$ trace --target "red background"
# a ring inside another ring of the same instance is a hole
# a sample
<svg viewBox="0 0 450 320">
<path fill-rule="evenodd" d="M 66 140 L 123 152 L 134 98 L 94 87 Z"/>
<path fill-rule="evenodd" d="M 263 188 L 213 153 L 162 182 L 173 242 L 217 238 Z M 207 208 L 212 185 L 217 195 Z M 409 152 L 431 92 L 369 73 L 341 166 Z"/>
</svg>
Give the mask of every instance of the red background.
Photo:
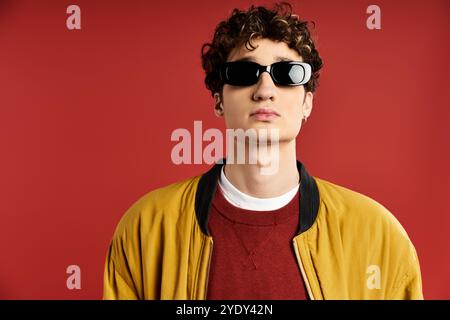
<svg viewBox="0 0 450 320">
<path fill-rule="evenodd" d="M 118 220 L 130 205 L 149 190 L 205 172 L 209 165 L 174 165 L 171 161 L 171 132 L 177 128 L 186 128 L 193 132 L 193 120 L 203 120 L 203 130 L 214 127 L 224 130 L 224 122 L 213 115 L 213 100 L 204 86 L 200 58 L 200 46 L 211 39 L 215 25 L 227 16 L 235 6 L 246 8 L 251 4 L 271 4 L 257 1 L 35 1 L 1 0 L 0 6 L 0 299 L 101 299 L 103 266 L 108 244 Z M 417 248 L 422 268 L 424 294 L 427 299 L 450 298 L 450 219 L 447 205 L 449 173 L 449 33 L 449 1 L 309 1 L 292 1 L 296 12 L 304 19 L 315 21 L 316 42 L 325 63 L 311 116 L 298 138 L 298 156 L 312 174 L 368 195 L 383 204 L 400 220 Z M 71 4 L 80 5 L 82 30 L 69 31 L 66 27 L 66 7 Z M 366 8 L 374 2 L 381 7 L 381 30 L 368 30 Z M 81 267 L 81 290 L 68 290 L 66 269 L 71 263 Z"/>
</svg>

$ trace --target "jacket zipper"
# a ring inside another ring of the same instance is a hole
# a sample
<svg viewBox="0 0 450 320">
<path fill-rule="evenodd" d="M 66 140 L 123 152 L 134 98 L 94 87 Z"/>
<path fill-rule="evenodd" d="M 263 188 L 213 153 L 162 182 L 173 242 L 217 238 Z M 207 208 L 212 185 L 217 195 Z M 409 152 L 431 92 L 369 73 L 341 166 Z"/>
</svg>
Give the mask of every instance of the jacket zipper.
<svg viewBox="0 0 450 320">
<path fill-rule="evenodd" d="M 307 289 L 308 294 L 311 300 L 315 300 L 311 289 L 310 284 L 306 275 L 302 261 L 299 253 L 297 245 L 295 239 L 291 241 L 293 241 L 294 250 L 297 258 L 298 263 L 300 267 L 301 273 Z"/>
<path fill-rule="evenodd" d="M 213 241 L 211 238 L 211 247 L 209 252 L 208 263 L 206 279 L 205 284 L 205 288 L 204 292 L 205 292 L 204 296 L 204 300 L 207 300 L 207 295 L 209 280 L 210 269 L 212 253 L 213 249 Z"/>
</svg>

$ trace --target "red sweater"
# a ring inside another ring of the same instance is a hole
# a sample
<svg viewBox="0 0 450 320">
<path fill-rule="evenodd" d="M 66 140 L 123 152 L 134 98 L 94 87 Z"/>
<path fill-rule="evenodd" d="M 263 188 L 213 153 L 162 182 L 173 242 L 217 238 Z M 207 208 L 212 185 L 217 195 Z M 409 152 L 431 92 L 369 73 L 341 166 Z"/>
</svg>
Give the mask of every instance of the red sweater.
<svg viewBox="0 0 450 320">
<path fill-rule="evenodd" d="M 209 277 L 207 299 L 213 300 L 220 299 L 293 299 L 302 300 L 307 299 L 306 290 L 296 258 L 292 241 L 297 232 L 299 220 L 299 191 L 288 204 L 278 210 L 266 211 L 245 210 L 234 206 L 225 199 L 219 185 L 212 202 L 208 226 L 214 242 Z"/>
</svg>

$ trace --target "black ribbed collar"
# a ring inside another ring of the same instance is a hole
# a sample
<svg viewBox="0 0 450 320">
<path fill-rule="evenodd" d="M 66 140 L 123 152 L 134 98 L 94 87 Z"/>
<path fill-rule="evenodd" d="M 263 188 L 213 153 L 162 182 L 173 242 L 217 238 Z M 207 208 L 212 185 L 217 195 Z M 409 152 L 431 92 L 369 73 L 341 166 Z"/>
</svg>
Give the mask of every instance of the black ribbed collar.
<svg viewBox="0 0 450 320">
<path fill-rule="evenodd" d="M 212 199 L 216 191 L 222 167 L 225 163 L 226 159 L 224 158 L 220 161 L 223 163 L 218 162 L 208 171 L 201 176 L 198 185 L 195 198 L 195 207 L 196 217 L 202 231 L 205 235 L 210 235 L 207 227 Z M 313 177 L 309 175 L 303 164 L 297 160 L 297 168 L 301 176 L 300 193 L 300 212 L 298 234 L 299 234 L 309 229 L 313 224 L 317 216 L 320 200 L 317 185 Z"/>
</svg>

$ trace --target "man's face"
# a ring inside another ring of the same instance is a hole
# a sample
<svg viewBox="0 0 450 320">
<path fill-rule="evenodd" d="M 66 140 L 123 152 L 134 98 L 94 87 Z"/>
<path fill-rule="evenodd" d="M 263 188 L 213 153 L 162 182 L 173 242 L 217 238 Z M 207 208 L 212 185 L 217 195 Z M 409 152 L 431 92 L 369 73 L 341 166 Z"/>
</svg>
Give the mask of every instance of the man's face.
<svg viewBox="0 0 450 320">
<path fill-rule="evenodd" d="M 279 129 L 280 142 L 293 140 L 299 134 L 303 116 L 309 116 L 312 108 L 312 93 L 306 93 L 303 86 L 279 86 L 275 85 L 269 73 L 263 72 L 260 76 L 258 82 L 251 86 L 241 87 L 224 84 L 222 97 L 223 113 L 227 129 L 242 129 L 246 130 L 252 128 L 258 130 L 264 128 L 269 130 L 272 128 Z M 257 48 L 251 51 L 242 46 L 233 50 L 226 61 L 230 62 L 245 59 L 255 62 L 261 65 L 270 65 L 281 60 L 302 61 L 301 56 L 293 49 L 289 48 L 285 42 L 278 42 L 265 38 L 259 38 L 252 42 Z M 260 108 L 267 108 L 277 112 L 279 116 L 269 117 L 252 114 Z M 216 115 L 220 116 L 217 110 Z"/>
</svg>

